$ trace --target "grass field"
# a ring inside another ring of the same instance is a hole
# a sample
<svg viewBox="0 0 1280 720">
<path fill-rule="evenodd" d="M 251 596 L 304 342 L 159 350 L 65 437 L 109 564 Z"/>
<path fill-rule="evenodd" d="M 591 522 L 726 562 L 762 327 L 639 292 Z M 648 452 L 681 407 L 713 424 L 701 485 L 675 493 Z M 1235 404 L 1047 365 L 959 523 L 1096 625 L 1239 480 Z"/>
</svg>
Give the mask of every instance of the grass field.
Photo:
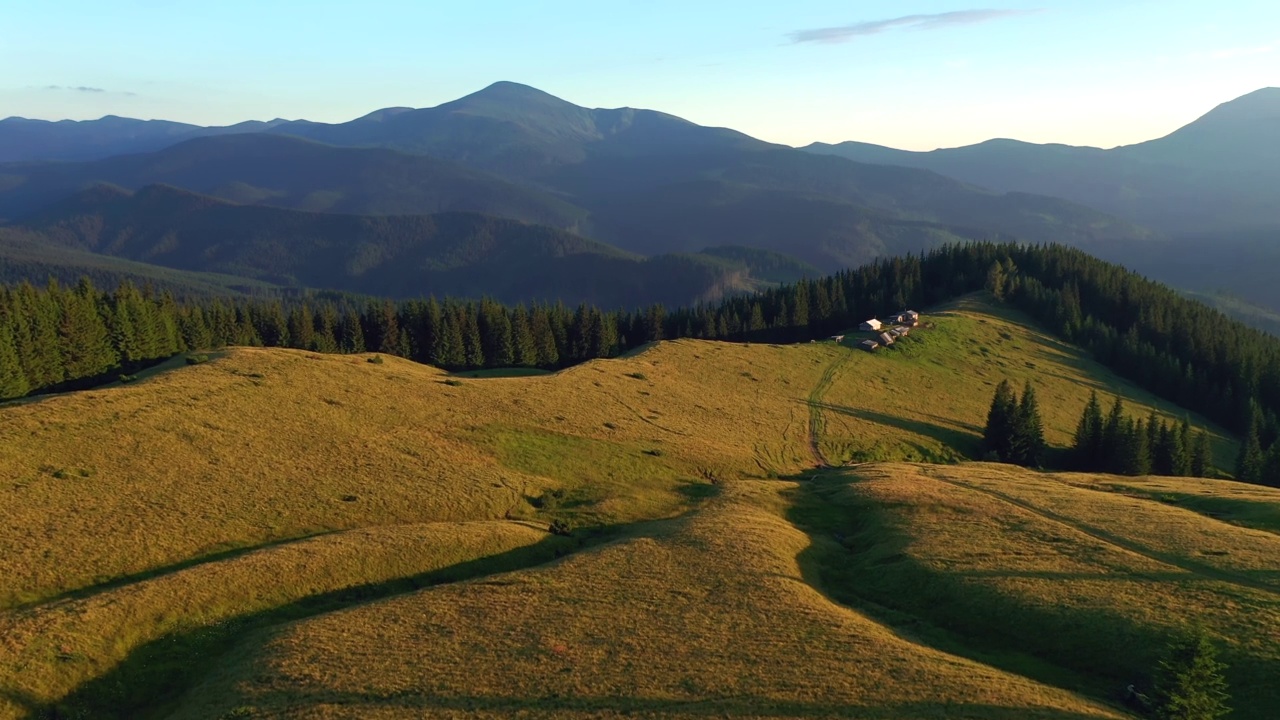
<svg viewBox="0 0 1280 720">
<path fill-rule="evenodd" d="M 385 363 L 283 350 L 232 349 L 201 365 L 164 368 L 128 385 L 10 404 L 0 414 L 0 717 L 37 717 L 56 705 L 68 717 L 531 717 L 694 716 L 1049 719 L 1122 717 L 1112 693 L 1143 674 L 1172 632 L 1201 619 L 1226 646 L 1240 717 L 1251 717 L 1275 697 L 1253 687 L 1274 670 L 1280 493 L 1221 481 L 1038 474 L 987 464 L 913 465 L 901 461 L 957 462 L 973 456 L 995 381 L 1031 379 L 1038 387 L 1050 443 L 1065 444 L 1091 388 L 1124 394 L 1135 413 L 1183 414 L 1129 387 L 1081 355 L 976 298 L 925 316 L 932 326 L 875 356 L 829 343 L 781 346 L 675 341 L 553 374 L 457 376 L 386 356 Z M 1235 448 L 1215 430 L 1217 460 L 1228 465 Z M 868 460 L 891 462 L 841 470 L 813 468 Z"/>
</svg>

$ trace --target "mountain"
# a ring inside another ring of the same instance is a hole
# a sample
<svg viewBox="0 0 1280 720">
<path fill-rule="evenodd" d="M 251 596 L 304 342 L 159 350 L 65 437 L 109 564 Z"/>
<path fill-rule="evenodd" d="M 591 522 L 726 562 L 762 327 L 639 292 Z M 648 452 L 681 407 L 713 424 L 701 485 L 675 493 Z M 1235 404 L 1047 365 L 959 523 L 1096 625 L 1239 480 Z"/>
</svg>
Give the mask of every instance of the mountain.
<svg viewBox="0 0 1280 720">
<path fill-rule="evenodd" d="M 1280 88 L 1265 88 L 1219 106 L 1197 120 L 1163 138 L 1108 150 L 1062 145 L 1041 145 L 1001 139 L 964 147 L 923 152 L 912 152 L 855 142 L 809 145 L 805 150 L 854 160 L 926 169 L 999 192 L 1023 191 L 1065 198 L 1170 234 L 1229 231 L 1262 225 L 1280 225 Z"/>
<path fill-rule="evenodd" d="M 442 160 L 381 149 L 338 148 L 291 137 L 257 134 L 235 134 L 189 140 L 156 152 L 124 156 L 84 163 L 15 163 L 0 165 L 0 218 L 27 215 L 72 193 L 101 182 L 132 189 L 159 182 L 241 203 L 259 203 L 312 211 L 363 214 L 417 214 L 452 211 L 484 213 L 573 229 L 586 213 L 542 190 L 513 183 Z"/>
<path fill-rule="evenodd" d="M 995 193 L 925 171 L 855 163 L 766 143 L 728 129 L 705 127 L 654 110 L 583 108 L 525 85 L 498 83 L 471 95 L 430 109 L 387 108 L 344 124 L 282 122 L 263 134 L 194 139 L 158 152 L 69 165 L 42 163 L 0 165 L 0 216 L 16 217 L 98 181 L 135 189 L 149 183 L 165 183 L 237 201 L 343 213 L 396 214 L 467 210 L 554 226 L 645 255 L 697 252 L 700 248 L 729 244 L 785 253 L 825 271 L 854 265 L 877 256 L 917 251 L 957 238 L 1019 237 L 1031 241 L 1058 241 L 1084 246 L 1153 238 L 1149 230 L 1071 202 L 1023 193 Z"/>
<path fill-rule="evenodd" d="M 55 122 L 14 117 L 0 119 L 0 162 L 44 160 L 76 161 L 98 159 L 110 156 L 157 150 L 183 140 L 201 136 L 264 131 L 284 121 L 279 119 L 267 122 L 248 121 L 225 127 L 207 127 L 161 120 L 140 120 L 115 116 L 106 116 L 98 120 L 86 121 L 61 120 Z"/>
<path fill-rule="evenodd" d="M 507 302 L 545 300 L 619 307 L 656 303 L 683 305 L 757 287 L 762 281 L 752 276 L 753 267 L 779 280 L 807 270 L 791 260 L 761 252 L 723 248 L 710 255 L 665 255 L 647 259 L 554 228 L 470 213 L 370 216 L 311 213 L 272 207 L 238 205 L 168 186 L 148 185 L 135 192 L 101 184 L 77 194 L 10 228 L 55 249 L 102 255 L 184 271 L 236 276 L 285 287 L 326 289 L 393 297 L 488 295 Z"/>
</svg>

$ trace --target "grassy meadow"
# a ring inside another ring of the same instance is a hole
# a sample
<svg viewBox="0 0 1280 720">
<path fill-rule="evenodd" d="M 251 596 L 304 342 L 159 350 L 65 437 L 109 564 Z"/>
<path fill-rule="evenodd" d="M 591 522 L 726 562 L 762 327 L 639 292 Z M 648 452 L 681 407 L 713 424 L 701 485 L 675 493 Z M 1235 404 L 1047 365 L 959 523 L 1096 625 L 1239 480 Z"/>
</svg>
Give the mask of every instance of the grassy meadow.
<svg viewBox="0 0 1280 720">
<path fill-rule="evenodd" d="M 1043 719 L 1125 718 L 1114 692 L 1146 671 L 1172 632 L 1201 621 L 1224 643 L 1242 718 L 1275 699 L 1253 685 L 1275 669 L 1279 492 L 1221 481 L 1044 474 L 979 463 L 952 464 L 974 456 L 995 382 L 1035 383 L 1051 444 L 1065 446 L 1091 389 L 1124 395 L 1132 413 L 1182 419 L 1182 411 L 1135 390 L 1081 355 L 979 298 L 926 314 L 927 325 L 889 350 L 871 354 L 826 342 L 783 347 L 680 340 L 552 374 L 491 372 L 460 376 L 401 360 L 234 347 L 198 365 L 173 364 L 127 385 L 18 402 L 0 408 L 0 718 L 75 717 L 686 717 L 690 716 Z M 1218 463 L 1228 466 L 1235 446 L 1212 427 Z"/>
</svg>

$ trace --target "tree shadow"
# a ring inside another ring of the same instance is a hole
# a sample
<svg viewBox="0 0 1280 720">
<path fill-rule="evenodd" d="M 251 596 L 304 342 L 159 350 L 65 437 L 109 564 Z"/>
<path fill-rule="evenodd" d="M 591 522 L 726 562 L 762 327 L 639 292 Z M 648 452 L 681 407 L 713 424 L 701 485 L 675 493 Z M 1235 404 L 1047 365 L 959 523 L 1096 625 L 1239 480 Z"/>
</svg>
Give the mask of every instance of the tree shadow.
<svg viewBox="0 0 1280 720">
<path fill-rule="evenodd" d="M 133 649 L 126 658 L 107 673 L 89 681 L 56 703 L 26 705 L 28 719 L 79 717 L 101 718 L 106 720 L 157 717 L 215 667 L 249 633 L 426 588 L 535 567 L 633 533 L 653 522 L 634 523 L 583 528 L 566 537 L 551 534 L 537 543 L 420 574 L 313 595 L 280 606 L 165 635 Z"/>
<path fill-rule="evenodd" d="M 850 718 L 862 720 L 899 720 L 903 718 L 981 717 L 985 720 L 1097 720 L 1098 715 L 1048 708 L 1022 708 L 976 703 L 948 703 L 911 702 L 889 705 L 869 705 L 791 700 L 749 695 L 703 698 L 690 700 L 619 696 L 559 696 L 552 694 L 541 697 L 478 695 L 444 696 L 426 693 L 322 692 L 308 696 L 291 692 L 255 696 L 256 703 L 268 707 L 327 704 L 356 709 L 362 707 L 383 710 L 391 708 L 420 713 L 447 713 L 451 718 L 457 714 L 482 713 L 526 717 L 551 716 L 612 716 L 643 715 L 701 717 L 804 718 Z"/>
<path fill-rule="evenodd" d="M 908 640 L 1103 701 L 1119 701 L 1119 692 L 1130 683 L 1149 687 L 1149 677 L 1180 623 L 1196 620 L 1190 617 L 1137 620 L 1116 610 L 1030 602 L 983 580 L 1045 580 L 1053 582 L 1131 581 L 1181 584 L 1210 580 L 1187 572 L 1146 573 L 981 571 L 948 571 L 925 565 L 908 554 L 913 538 L 898 526 L 891 507 L 852 495 L 848 489 L 860 482 L 855 471 L 827 469 L 806 473 L 790 493 L 789 520 L 810 537 L 810 545 L 797 556 L 804 580 L 834 602 L 854 608 Z M 1280 675 L 1280 661 L 1228 645 L 1223 648 L 1229 679 L 1241 715 L 1280 703 L 1280 689 L 1267 679 Z"/>
<path fill-rule="evenodd" d="M 963 457 L 976 458 L 980 456 L 981 444 L 981 436 L 971 432 L 921 420 L 916 420 L 863 408 L 855 408 L 819 402 L 807 401 L 810 407 L 843 415 L 867 422 L 895 428 L 910 433 L 932 439 Z"/>
</svg>

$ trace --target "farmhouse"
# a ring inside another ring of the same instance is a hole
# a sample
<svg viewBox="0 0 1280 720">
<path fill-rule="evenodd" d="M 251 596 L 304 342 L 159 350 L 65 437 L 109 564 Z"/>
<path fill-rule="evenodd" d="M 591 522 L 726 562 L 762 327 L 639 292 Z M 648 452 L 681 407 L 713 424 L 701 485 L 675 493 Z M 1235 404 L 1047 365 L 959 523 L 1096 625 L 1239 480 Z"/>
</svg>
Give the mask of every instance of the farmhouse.
<svg viewBox="0 0 1280 720">
<path fill-rule="evenodd" d="M 894 343 L 894 338 L 887 332 L 881 332 L 878 336 L 880 343 L 886 347 Z"/>
<path fill-rule="evenodd" d="M 837 343 L 842 343 L 846 335 L 834 335 L 829 337 L 829 339 Z"/>
<path fill-rule="evenodd" d="M 868 339 L 860 342 L 859 345 L 861 348 L 869 352 L 873 352 L 880 347 L 879 343 L 873 340 Z"/>
<path fill-rule="evenodd" d="M 873 318 L 862 323 L 859 327 L 859 330 L 877 332 L 881 330 L 882 325 L 880 321 Z"/>
<path fill-rule="evenodd" d="M 906 326 L 895 326 L 892 330 L 893 335 L 896 337 L 904 337 L 910 334 L 910 328 Z"/>
</svg>

